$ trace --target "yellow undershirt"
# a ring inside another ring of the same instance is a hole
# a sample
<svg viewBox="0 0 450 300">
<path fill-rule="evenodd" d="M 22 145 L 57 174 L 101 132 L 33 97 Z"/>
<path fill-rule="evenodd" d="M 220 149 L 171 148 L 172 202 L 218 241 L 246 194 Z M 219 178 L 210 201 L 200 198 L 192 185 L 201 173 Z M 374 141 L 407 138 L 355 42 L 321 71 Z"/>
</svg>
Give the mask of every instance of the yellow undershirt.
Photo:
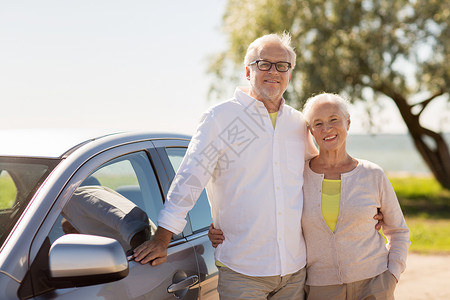
<svg viewBox="0 0 450 300">
<path fill-rule="evenodd" d="M 219 267 L 227 267 L 225 265 L 218 260 L 216 260 L 215 263 L 216 266 Z"/>
<path fill-rule="evenodd" d="M 334 232 L 339 214 L 340 198 L 341 197 L 340 192 L 341 184 L 341 180 L 336 180 L 324 179 L 323 182 L 322 187 L 321 208 L 323 216 L 326 222 L 330 229 Z"/>
<path fill-rule="evenodd" d="M 273 112 L 275 113 L 269 113 L 270 118 L 272 122 L 273 127 L 275 128 L 277 116 L 278 112 Z"/>
</svg>

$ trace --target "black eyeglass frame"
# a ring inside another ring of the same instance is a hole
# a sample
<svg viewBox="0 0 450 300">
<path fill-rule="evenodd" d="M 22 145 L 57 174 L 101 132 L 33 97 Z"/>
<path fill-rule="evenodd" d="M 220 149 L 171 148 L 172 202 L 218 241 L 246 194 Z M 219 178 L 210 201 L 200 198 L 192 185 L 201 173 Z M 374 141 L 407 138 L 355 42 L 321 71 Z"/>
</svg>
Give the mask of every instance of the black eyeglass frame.
<svg viewBox="0 0 450 300">
<path fill-rule="evenodd" d="M 274 64 L 277 71 L 280 72 L 285 73 L 283 72 L 288 72 L 289 70 L 292 66 L 290 62 L 281 61 L 277 62 L 273 62 L 275 63 L 265 60 L 256 60 L 250 63 L 249 62 L 249 66 L 255 64 L 256 64 L 259 70 L 262 71 L 269 71 L 272 67 Z M 284 71 L 285 70 L 279 70 L 278 66 L 276 66 L 280 63 L 287 63 L 288 65 L 288 69 Z M 261 69 L 259 65 L 260 62 L 270 63 L 270 67 L 267 69 Z"/>
</svg>

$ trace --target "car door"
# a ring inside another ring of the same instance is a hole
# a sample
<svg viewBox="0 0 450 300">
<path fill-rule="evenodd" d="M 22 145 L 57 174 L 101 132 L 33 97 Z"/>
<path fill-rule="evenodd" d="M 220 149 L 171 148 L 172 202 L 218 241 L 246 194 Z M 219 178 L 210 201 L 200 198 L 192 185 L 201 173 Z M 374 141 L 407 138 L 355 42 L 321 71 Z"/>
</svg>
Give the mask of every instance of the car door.
<svg viewBox="0 0 450 300">
<path fill-rule="evenodd" d="M 218 281 L 218 271 L 215 264 L 214 249 L 211 245 L 207 235 L 209 226 L 212 222 L 210 206 L 205 189 L 203 190 L 194 207 L 188 214 L 187 218 L 189 231 L 185 229 L 184 234 L 189 243 L 194 247 L 199 265 L 200 279 L 200 299 L 218 299 L 217 285 Z M 170 181 L 172 181 L 186 153 L 188 145 L 188 141 L 166 140 L 154 141 L 155 147 L 168 174 Z"/>
<path fill-rule="evenodd" d="M 146 228 L 152 234 L 156 228 L 159 210 L 163 207 L 163 198 L 170 183 L 164 167 L 151 142 L 147 141 L 116 147 L 98 154 L 83 165 L 71 179 L 57 201 L 62 208 L 56 221 L 48 233 L 50 244 L 62 235 L 74 232 L 107 236 L 119 239 L 125 251 L 131 251 L 130 236 L 134 229 Z M 173 237 L 168 250 L 167 263 L 155 267 L 129 260 L 129 275 L 122 280 L 89 286 L 58 289 L 35 287 L 37 299 L 59 298 L 64 299 L 172 299 L 176 297 L 182 299 L 199 299 L 199 274 L 196 251 L 190 242 L 181 235 Z M 88 197 L 90 204 L 70 205 L 76 201 L 86 198 L 86 190 L 102 193 L 94 195 L 113 195 L 103 202 L 102 196 Z M 109 208 L 123 200 L 126 204 L 117 209 Z M 133 229 L 123 228 L 123 223 L 129 223 Z M 125 222 L 129 215 L 138 218 Z M 69 229 L 64 225 L 67 220 L 70 224 Z M 122 218 L 120 222 L 115 222 L 114 218 Z M 70 208 L 76 212 L 69 213 Z M 84 196 L 77 198 L 78 193 Z M 94 207 L 86 207 L 94 203 Z M 104 213 L 107 206 L 108 212 Z"/>
</svg>

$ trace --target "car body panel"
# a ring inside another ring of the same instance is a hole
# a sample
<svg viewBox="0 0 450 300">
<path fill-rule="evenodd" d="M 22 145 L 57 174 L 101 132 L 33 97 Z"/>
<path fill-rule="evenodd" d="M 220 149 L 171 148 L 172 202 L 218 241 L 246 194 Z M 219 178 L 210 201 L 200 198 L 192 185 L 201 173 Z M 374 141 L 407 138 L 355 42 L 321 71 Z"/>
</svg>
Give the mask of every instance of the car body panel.
<svg viewBox="0 0 450 300">
<path fill-rule="evenodd" d="M 191 245 L 184 244 L 170 247 L 168 254 L 168 261 L 164 264 L 159 266 L 153 267 L 147 264 L 143 265 L 137 262 L 129 261 L 129 275 L 120 281 L 80 288 L 72 288 L 56 290 L 38 297 L 35 299 L 54 299 L 56 294 L 56 299 L 139 299 L 152 297 L 154 299 L 174 299 L 174 295 L 167 293 L 167 288 L 171 285 L 174 274 L 180 269 L 187 270 L 188 275 L 198 274 L 195 256 Z M 182 299 L 198 299 L 199 287 L 190 290 L 188 294 Z M 150 289 L 153 292 L 149 293 Z"/>
<path fill-rule="evenodd" d="M 187 239 L 194 249 L 198 262 L 200 277 L 201 278 L 200 285 L 202 300 L 210 300 L 217 299 L 218 296 L 217 291 L 218 275 L 218 270 L 216 265 L 213 251 L 207 251 L 211 248 L 211 243 L 207 235 L 207 232 L 200 232 L 202 233 L 195 234 L 187 238 Z"/>
<path fill-rule="evenodd" d="M 85 142 L 76 141 L 76 145 L 66 145 L 64 149 L 60 148 L 53 152 L 33 151 L 22 151 L 19 156 L 35 157 L 33 155 L 51 157 L 62 160 L 54 169 L 30 201 L 23 214 L 9 235 L 0 252 L 0 299 L 16 299 L 19 287 L 24 284 L 34 262 L 38 258 L 44 242 L 59 219 L 62 210 L 70 199 L 72 194 L 92 172 L 114 158 L 139 151 L 147 152 L 149 164 L 156 174 L 161 195 L 161 202 L 166 195 L 175 172 L 167 164 L 167 155 L 160 149 L 167 146 L 174 147 L 188 147 L 189 136 L 172 134 L 158 134 L 137 132 L 106 135 L 99 138 L 91 138 Z M 90 286 L 50 290 L 34 297 L 36 299 L 119 299 L 133 299 L 151 297 L 158 299 L 173 299 L 173 295 L 166 291 L 169 286 L 180 278 L 192 276 L 200 279 L 199 283 L 193 285 L 182 299 L 197 299 L 203 290 L 208 291 L 208 299 L 218 299 L 215 287 L 217 283 L 217 269 L 214 264 L 213 249 L 207 238 L 205 229 L 202 233 L 193 234 L 189 221 L 182 235 L 175 237 L 168 251 L 168 262 L 158 267 L 142 264 L 132 261 L 128 263 L 129 275 L 123 279 L 118 281 Z M 4 155 L 12 156 L 13 146 L 7 151 L 0 151 Z M 57 137 L 53 137 L 52 143 L 57 143 Z M 209 288 L 203 281 L 210 282 Z"/>
</svg>

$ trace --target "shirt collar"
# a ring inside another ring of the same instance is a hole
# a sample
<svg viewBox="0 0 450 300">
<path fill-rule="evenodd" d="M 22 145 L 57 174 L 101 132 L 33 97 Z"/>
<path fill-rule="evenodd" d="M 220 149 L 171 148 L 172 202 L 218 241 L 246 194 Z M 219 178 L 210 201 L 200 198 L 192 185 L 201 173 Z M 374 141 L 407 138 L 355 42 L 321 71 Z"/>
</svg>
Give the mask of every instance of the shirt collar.
<svg viewBox="0 0 450 300">
<path fill-rule="evenodd" d="M 262 107 L 266 109 L 262 101 L 260 101 L 248 95 L 249 89 L 248 87 L 237 87 L 235 91 L 235 97 L 239 103 L 241 103 L 243 106 L 248 107 L 252 105 L 256 105 L 258 107 Z M 278 112 L 279 113 L 281 113 L 285 104 L 285 99 L 282 97 L 280 106 Z"/>
</svg>

